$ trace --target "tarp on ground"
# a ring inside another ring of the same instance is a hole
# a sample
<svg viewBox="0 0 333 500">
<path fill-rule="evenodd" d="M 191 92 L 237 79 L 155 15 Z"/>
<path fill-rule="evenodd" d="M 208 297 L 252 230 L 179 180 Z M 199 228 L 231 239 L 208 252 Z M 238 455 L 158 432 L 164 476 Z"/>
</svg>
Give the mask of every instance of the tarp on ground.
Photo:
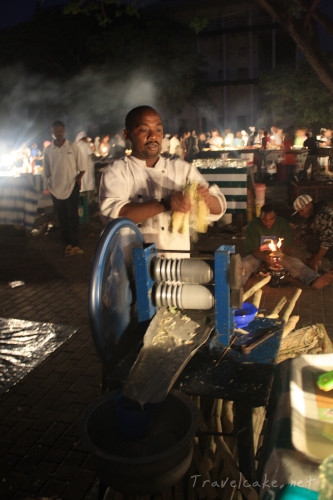
<svg viewBox="0 0 333 500">
<path fill-rule="evenodd" d="M 65 325 L 59 325 L 47 323 L 43 323 L 14 319 L 8 319 L 0 318 L 0 394 L 6 392 L 29 373 L 30 371 L 43 361 L 63 343 L 75 333 L 74 329 Z"/>
</svg>

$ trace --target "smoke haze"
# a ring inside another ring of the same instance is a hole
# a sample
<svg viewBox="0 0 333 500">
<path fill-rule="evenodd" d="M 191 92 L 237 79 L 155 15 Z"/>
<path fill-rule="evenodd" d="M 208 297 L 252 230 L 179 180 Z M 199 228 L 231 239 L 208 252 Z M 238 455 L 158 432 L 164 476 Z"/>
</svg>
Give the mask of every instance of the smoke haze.
<svg viewBox="0 0 333 500">
<path fill-rule="evenodd" d="M 86 130 L 90 136 L 120 132 L 123 128 L 125 115 L 132 107 L 142 104 L 156 106 L 156 90 L 152 78 L 137 69 L 121 80 L 115 73 L 108 69 L 87 68 L 79 75 L 66 82 L 47 80 L 40 75 L 30 74 L 21 66 L 2 69 L 0 117 L 0 130 L 1 144 L 5 143 L 13 147 L 18 147 L 24 143 L 28 145 L 35 141 L 41 146 L 43 141 L 50 138 L 50 131 L 53 121 L 59 119 L 65 122 L 68 138 L 74 140 L 76 133 L 81 130 Z"/>
</svg>

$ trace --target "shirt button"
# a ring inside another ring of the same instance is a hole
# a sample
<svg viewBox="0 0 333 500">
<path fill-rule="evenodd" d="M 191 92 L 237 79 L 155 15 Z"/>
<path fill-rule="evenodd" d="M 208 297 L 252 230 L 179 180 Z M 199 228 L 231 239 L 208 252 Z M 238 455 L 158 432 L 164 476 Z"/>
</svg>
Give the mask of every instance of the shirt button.
<svg viewBox="0 0 333 500">
<path fill-rule="evenodd" d="M 161 230 L 164 231 L 166 229 L 163 227 L 161 227 Z"/>
</svg>

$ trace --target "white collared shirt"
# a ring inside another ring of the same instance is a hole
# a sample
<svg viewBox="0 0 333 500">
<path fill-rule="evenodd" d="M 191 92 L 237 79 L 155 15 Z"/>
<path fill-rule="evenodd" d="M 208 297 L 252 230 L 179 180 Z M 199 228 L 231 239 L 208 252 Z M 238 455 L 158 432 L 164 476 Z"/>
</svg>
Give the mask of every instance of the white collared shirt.
<svg viewBox="0 0 333 500">
<path fill-rule="evenodd" d="M 43 173 L 46 183 L 47 188 L 56 199 L 68 199 L 72 193 L 76 179 L 80 171 L 84 171 L 84 160 L 77 144 L 66 139 L 63 145 L 59 147 L 52 142 L 45 148 L 43 164 Z"/>
<path fill-rule="evenodd" d="M 202 185 L 208 186 L 207 182 L 198 170 L 189 163 L 178 159 L 172 160 L 161 157 L 153 168 L 148 168 L 145 161 L 129 156 L 115 161 L 103 170 L 100 186 L 100 207 L 102 216 L 105 223 L 118 217 L 122 207 L 130 202 L 145 202 L 153 199 L 160 200 L 168 196 L 175 191 L 182 191 L 187 183 L 196 181 Z M 146 243 L 155 243 L 157 249 L 190 251 L 190 236 L 189 231 L 185 234 L 173 234 L 169 230 L 171 216 L 170 212 L 161 212 L 161 213 L 142 222 L 139 226 Z M 209 186 L 210 193 L 219 199 L 221 206 L 221 212 L 217 215 L 210 215 L 209 220 L 212 222 L 220 219 L 226 211 L 227 205 L 225 198 L 217 185 Z"/>
</svg>

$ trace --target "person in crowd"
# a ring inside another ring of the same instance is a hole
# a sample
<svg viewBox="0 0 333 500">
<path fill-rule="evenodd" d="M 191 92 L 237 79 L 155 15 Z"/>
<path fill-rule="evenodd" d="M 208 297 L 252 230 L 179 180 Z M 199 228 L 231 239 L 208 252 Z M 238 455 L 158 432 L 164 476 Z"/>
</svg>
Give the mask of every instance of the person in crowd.
<svg viewBox="0 0 333 500">
<path fill-rule="evenodd" d="M 188 137 L 189 139 L 191 132 L 188 130 L 184 130 L 180 135 L 180 159 L 182 160 L 186 159 L 187 155 L 187 145 Z"/>
<path fill-rule="evenodd" d="M 96 136 L 94 140 L 94 153 L 96 156 L 100 156 L 100 136 Z"/>
<path fill-rule="evenodd" d="M 296 198 L 293 205 L 295 211 L 293 215 L 299 214 L 306 221 L 305 228 L 305 235 L 311 255 L 307 262 L 308 266 L 317 271 L 322 265 L 324 259 L 330 261 L 333 257 L 333 210 L 327 206 L 325 200 L 314 204 L 312 197 L 307 193 Z"/>
<path fill-rule="evenodd" d="M 234 139 L 234 135 L 231 130 L 230 128 L 225 128 L 224 134 L 225 132 L 224 141 L 224 146 L 227 147 L 233 147 Z"/>
<path fill-rule="evenodd" d="M 283 134 L 283 130 L 284 129 L 273 126 L 271 128 L 271 134 L 270 139 L 271 145 L 277 148 L 282 148 L 283 144 L 283 138 L 284 140 Z"/>
<path fill-rule="evenodd" d="M 169 150 L 170 158 L 173 159 L 180 158 L 181 156 L 181 144 L 180 142 L 178 133 L 174 133 L 176 134 L 173 134 L 170 140 L 170 146 Z"/>
<path fill-rule="evenodd" d="M 166 133 L 163 138 L 162 140 L 161 151 L 161 155 L 167 158 L 169 157 L 170 153 L 170 134 Z"/>
<path fill-rule="evenodd" d="M 199 152 L 203 151 L 205 149 L 209 149 L 209 143 L 207 142 L 206 135 L 204 132 L 201 132 L 198 136 L 198 146 Z"/>
<path fill-rule="evenodd" d="M 303 173 L 303 180 L 307 180 L 308 176 L 308 172 L 311 167 L 311 178 L 313 179 L 319 167 L 318 158 L 319 151 L 317 139 L 313 134 L 312 130 L 309 130 L 306 134 L 307 139 L 303 142 L 303 147 L 307 149 L 308 153 L 304 164 Z"/>
<path fill-rule="evenodd" d="M 170 231 L 171 213 L 176 212 L 189 213 L 192 203 L 183 188 L 188 184 L 194 182 L 198 183 L 197 190 L 209 209 L 211 221 L 219 220 L 226 211 L 226 201 L 224 196 L 217 185 L 210 186 L 197 169 L 188 162 L 177 159 L 163 158 L 160 154 L 163 135 L 163 126 L 162 119 L 157 111 L 149 106 L 143 105 L 132 109 L 126 116 L 125 122 L 124 137 L 132 144 L 132 154 L 121 159 L 115 161 L 104 169 L 101 179 L 99 199 L 102 218 L 105 223 L 119 217 L 125 217 L 140 225 L 140 229 L 146 243 L 155 243 L 158 249 L 190 252 L 190 231 L 187 226 L 183 234 Z"/>
<path fill-rule="evenodd" d="M 320 131 L 321 136 L 319 140 L 320 146 L 321 147 L 331 147 L 332 145 L 332 136 L 333 132 L 332 129 L 321 128 Z"/>
<path fill-rule="evenodd" d="M 192 162 L 195 155 L 199 152 L 198 143 L 198 138 L 195 130 L 192 130 L 189 136 L 187 137 L 186 142 L 186 148 L 187 150 L 186 159 L 188 162 Z"/>
<path fill-rule="evenodd" d="M 264 130 L 263 135 L 261 141 L 261 145 L 263 150 L 267 150 L 269 148 L 270 144 L 270 138 L 269 134 L 267 130 Z"/>
<path fill-rule="evenodd" d="M 281 250 L 283 254 L 282 261 L 283 268 L 294 278 L 315 289 L 320 289 L 333 283 L 333 273 L 329 272 L 325 274 L 321 275 L 313 269 L 305 265 L 299 258 L 292 256 L 293 244 L 293 235 L 288 221 L 284 218 L 277 215 L 277 211 L 272 205 L 266 204 L 261 209 L 260 216 L 251 220 L 247 226 L 245 238 L 245 256 L 242 260 L 243 269 L 242 280 L 242 285 L 244 285 L 251 275 L 259 270 L 263 264 L 269 268 L 275 265 L 268 243 L 272 240 L 275 244 L 282 238 L 282 243 Z"/>
<path fill-rule="evenodd" d="M 255 126 L 250 126 L 249 129 L 248 142 L 248 146 L 251 147 L 255 144 L 256 130 Z"/>
<path fill-rule="evenodd" d="M 80 149 L 85 163 L 81 166 L 84 168 L 85 172 L 84 176 L 82 177 L 81 184 L 80 194 L 87 196 L 88 200 L 88 204 L 90 204 L 94 201 L 95 197 L 95 166 L 92 157 L 93 153 L 87 133 L 85 131 L 81 131 L 76 135 L 75 141 Z"/>
<path fill-rule="evenodd" d="M 208 140 L 210 147 L 210 148 L 212 151 L 216 151 L 222 149 L 224 143 L 224 139 L 223 138 L 220 134 L 218 129 L 216 128 L 212 129 L 212 130 L 210 139 Z"/>
<path fill-rule="evenodd" d="M 260 128 L 255 135 L 254 140 L 254 145 L 262 147 L 262 139 L 264 136 L 265 129 L 261 128 Z"/>
<path fill-rule="evenodd" d="M 42 169 L 43 156 L 42 152 L 39 148 L 37 143 L 33 143 L 30 148 L 30 155 L 29 160 L 31 167 L 31 169 L 32 173 L 36 173 L 41 167 Z"/>
<path fill-rule="evenodd" d="M 244 147 L 243 136 L 241 131 L 237 131 L 234 139 L 233 146 L 237 148 L 241 148 Z"/>
<path fill-rule="evenodd" d="M 65 247 L 65 255 L 73 255 L 82 254 L 83 252 L 79 245 L 79 194 L 81 187 L 81 180 L 85 172 L 84 169 L 85 162 L 81 152 L 77 144 L 72 142 L 65 138 L 66 130 L 64 123 L 60 121 L 55 121 L 52 126 L 52 134 L 54 139 L 44 151 L 43 170 L 46 189 L 50 192 L 55 211 L 58 217 L 62 240 Z"/>
<path fill-rule="evenodd" d="M 41 150 L 39 148 L 37 143 L 33 143 L 30 148 L 30 155 L 31 159 L 37 159 L 41 158 L 42 154 Z"/>
<path fill-rule="evenodd" d="M 110 136 L 107 134 L 103 136 L 100 142 L 99 149 L 100 156 L 103 158 L 105 158 L 109 156 L 110 149 L 111 147 L 110 140 Z"/>
<path fill-rule="evenodd" d="M 248 144 L 248 132 L 247 134 L 246 130 L 241 130 L 242 141 L 243 141 L 244 146 L 245 148 Z"/>
<path fill-rule="evenodd" d="M 307 128 L 300 128 L 295 131 L 294 146 L 301 147 L 303 147 L 303 144 L 307 137 L 306 136 Z"/>
</svg>

